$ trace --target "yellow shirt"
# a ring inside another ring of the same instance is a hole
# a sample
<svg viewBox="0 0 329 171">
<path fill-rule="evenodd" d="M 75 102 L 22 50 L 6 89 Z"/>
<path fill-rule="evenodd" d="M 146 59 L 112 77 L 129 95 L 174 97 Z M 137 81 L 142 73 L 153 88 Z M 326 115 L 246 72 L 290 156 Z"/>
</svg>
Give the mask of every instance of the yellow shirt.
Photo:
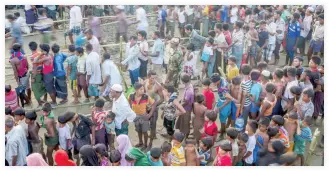
<svg viewBox="0 0 329 171">
<path fill-rule="evenodd" d="M 170 152 L 170 153 L 172 157 L 171 162 L 171 166 L 180 166 L 181 164 L 186 162 L 185 157 L 185 153 L 184 149 L 182 145 L 178 145 L 180 146 L 173 146 Z"/>
<path fill-rule="evenodd" d="M 233 67 L 229 65 L 227 67 L 227 78 L 230 82 L 234 77 L 239 76 L 239 70 L 237 66 L 236 65 Z"/>
</svg>

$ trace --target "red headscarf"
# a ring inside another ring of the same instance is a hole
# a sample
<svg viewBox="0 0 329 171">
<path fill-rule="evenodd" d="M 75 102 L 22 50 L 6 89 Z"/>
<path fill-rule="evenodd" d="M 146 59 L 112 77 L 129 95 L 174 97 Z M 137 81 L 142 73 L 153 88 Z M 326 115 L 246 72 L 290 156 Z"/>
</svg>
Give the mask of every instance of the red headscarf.
<svg viewBox="0 0 329 171">
<path fill-rule="evenodd" d="M 56 151 L 54 155 L 54 159 L 58 167 L 59 166 L 76 166 L 75 162 L 69 159 L 68 154 L 67 155 L 66 151 L 62 150 L 57 150 L 59 151 Z"/>
</svg>

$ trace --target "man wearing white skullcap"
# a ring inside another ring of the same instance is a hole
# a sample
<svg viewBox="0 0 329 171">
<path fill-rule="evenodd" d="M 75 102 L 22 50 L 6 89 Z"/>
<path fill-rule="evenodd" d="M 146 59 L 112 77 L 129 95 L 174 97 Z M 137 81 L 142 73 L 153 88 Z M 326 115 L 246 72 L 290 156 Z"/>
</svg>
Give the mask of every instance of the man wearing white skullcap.
<svg viewBox="0 0 329 171">
<path fill-rule="evenodd" d="M 113 100 L 112 111 L 116 115 L 115 119 L 116 131 L 117 136 L 121 134 L 125 134 L 128 135 L 128 128 L 129 122 L 133 122 L 136 117 L 136 113 L 132 110 L 129 103 L 124 95 L 122 86 L 118 84 L 114 84 L 111 88 L 110 94 Z"/>
</svg>

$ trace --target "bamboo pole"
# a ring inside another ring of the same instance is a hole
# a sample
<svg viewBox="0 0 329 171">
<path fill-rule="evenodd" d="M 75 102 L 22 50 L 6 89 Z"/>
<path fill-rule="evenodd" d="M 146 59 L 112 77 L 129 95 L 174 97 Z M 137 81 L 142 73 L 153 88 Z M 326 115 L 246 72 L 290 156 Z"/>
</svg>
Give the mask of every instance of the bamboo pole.
<svg viewBox="0 0 329 171">
<path fill-rule="evenodd" d="M 200 35 L 203 36 L 203 23 L 201 21 L 200 26 Z"/>
</svg>

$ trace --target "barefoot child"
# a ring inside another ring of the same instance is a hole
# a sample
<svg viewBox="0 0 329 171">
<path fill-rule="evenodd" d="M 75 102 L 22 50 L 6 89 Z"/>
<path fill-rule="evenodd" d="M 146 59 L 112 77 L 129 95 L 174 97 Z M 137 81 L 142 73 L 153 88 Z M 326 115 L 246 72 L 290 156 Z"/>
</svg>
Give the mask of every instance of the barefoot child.
<svg viewBox="0 0 329 171">
<path fill-rule="evenodd" d="M 198 94 L 196 97 L 196 102 L 194 103 L 193 110 L 194 116 L 192 121 L 193 129 L 193 135 L 196 141 L 197 141 L 197 145 L 199 146 L 199 140 L 201 139 L 201 135 L 199 130 L 203 128 L 205 120 L 205 113 L 207 109 L 203 104 L 204 102 L 204 97 L 202 94 Z"/>
<path fill-rule="evenodd" d="M 210 89 L 211 80 L 209 78 L 205 78 L 207 79 L 204 79 L 202 83 L 203 87 L 202 86 L 203 90 L 203 94 L 205 99 L 204 98 L 204 103 L 208 110 L 212 110 L 214 108 L 215 104 L 215 97 L 213 92 L 211 88 Z"/>
<path fill-rule="evenodd" d="M 283 76 L 283 70 L 281 69 L 276 69 L 273 75 L 273 79 L 272 82 L 275 86 L 275 95 L 277 99 L 275 106 L 272 111 L 272 115 L 278 115 L 282 113 L 281 100 L 283 90 L 284 86 L 284 84 L 282 80 Z"/>
<path fill-rule="evenodd" d="M 232 166 L 232 159 L 230 153 L 232 149 L 232 147 L 229 141 L 227 140 L 222 140 L 216 150 L 216 157 L 213 163 L 213 166 Z"/>
<path fill-rule="evenodd" d="M 294 136 L 297 130 L 298 114 L 294 112 L 292 113 L 291 113 L 287 115 L 286 114 L 287 118 L 285 118 L 284 128 L 287 130 L 289 137 L 289 143 L 290 147 L 288 148 L 287 152 L 293 152 L 294 144 Z"/>
<path fill-rule="evenodd" d="M 228 58 L 228 65 L 226 69 L 227 69 L 227 78 L 228 82 L 232 82 L 231 81 L 234 77 L 239 76 L 239 69 L 236 64 L 236 57 L 232 56 Z"/>
<path fill-rule="evenodd" d="M 67 122 L 65 115 L 60 115 L 59 117 L 58 115 L 58 120 L 57 127 L 59 138 L 59 144 L 61 149 L 65 150 L 71 160 L 73 159 L 72 156 L 72 151 L 71 151 L 73 147 L 72 143 L 71 139 L 72 140 L 71 136 L 70 127 L 66 122 Z"/>
<path fill-rule="evenodd" d="M 192 77 L 195 73 L 196 65 L 196 60 L 197 56 L 195 52 L 194 54 L 194 46 L 191 42 L 187 47 L 187 52 L 185 56 L 183 69 L 184 73 L 185 73 L 190 76 Z"/>
<path fill-rule="evenodd" d="M 170 152 L 172 147 L 170 143 L 166 141 L 164 142 L 163 143 L 161 147 L 161 161 L 162 161 L 164 166 L 170 166 L 171 164 L 171 157 Z"/>
<path fill-rule="evenodd" d="M 241 81 L 241 77 L 237 76 L 232 79 L 232 84 L 231 82 L 230 87 L 229 89 L 232 102 L 231 103 L 231 115 L 228 119 L 228 124 L 227 122 L 226 128 L 227 128 L 231 125 L 233 127 L 235 126 L 235 122 L 236 118 L 240 113 L 239 114 L 240 108 L 239 110 L 240 106 L 241 98 L 240 99 L 239 94 L 241 87 L 240 88 Z"/>
<path fill-rule="evenodd" d="M 295 140 L 294 151 L 297 155 L 297 159 L 301 158 L 301 166 L 304 166 L 304 156 L 306 144 L 306 141 L 310 142 L 311 140 L 312 142 L 312 132 L 310 128 L 310 125 L 312 125 L 313 121 L 312 117 L 308 116 L 304 118 L 305 119 L 301 122 L 302 121 L 296 122 L 298 123 L 297 132 L 294 137 Z"/>
<path fill-rule="evenodd" d="M 153 166 L 163 166 L 162 160 L 160 159 L 161 155 L 161 148 L 152 148 L 147 154 L 148 160 L 152 167 Z"/>
<path fill-rule="evenodd" d="M 247 153 L 246 153 L 243 158 L 245 167 L 246 166 L 251 166 L 254 162 L 253 154 L 256 144 L 256 139 L 255 135 L 257 128 L 257 122 L 254 120 L 249 120 L 246 126 L 246 130 L 249 138 L 248 137 L 248 141 L 246 145 L 247 147 Z"/>
<path fill-rule="evenodd" d="M 231 127 L 226 130 L 227 134 L 226 139 L 229 140 L 230 143 L 232 147 L 231 157 L 232 159 L 232 165 L 235 166 L 238 161 L 237 162 L 239 151 L 239 149 L 237 141 L 237 137 L 239 133 L 235 128 Z"/>
<path fill-rule="evenodd" d="M 73 104 L 77 104 L 79 103 L 78 99 L 77 84 L 77 70 L 78 56 L 76 56 L 75 51 L 75 46 L 70 44 L 69 49 L 70 54 L 67 60 L 68 65 L 67 66 L 67 78 L 69 78 L 69 84 L 71 89 L 73 93 L 74 99 Z"/>
<path fill-rule="evenodd" d="M 218 128 L 216 122 L 215 122 L 217 118 L 217 114 L 213 111 L 207 110 L 205 113 L 205 121 L 204 126 L 200 131 L 201 135 L 202 133 L 202 138 L 210 136 L 211 138 L 212 136 L 214 143 L 217 137 L 218 132 Z"/>
<path fill-rule="evenodd" d="M 200 140 L 200 143 L 198 159 L 200 160 L 200 166 L 206 166 L 209 162 L 211 158 L 211 148 L 213 145 L 213 139 L 210 137 L 205 137 Z"/>
<path fill-rule="evenodd" d="M 172 147 L 170 153 L 171 157 L 170 166 L 186 166 L 185 152 L 183 147 L 182 144 L 183 140 L 184 140 L 185 136 L 184 134 L 178 131 L 176 131 L 173 136 L 172 142 Z"/>
<path fill-rule="evenodd" d="M 240 134 L 239 132 L 238 139 L 239 151 L 237 161 L 238 161 L 235 166 L 243 166 L 243 158 L 247 151 L 247 147 L 246 145 L 248 141 L 249 137 L 248 136 L 245 132 L 241 132 Z"/>
<path fill-rule="evenodd" d="M 187 166 L 199 166 L 200 164 L 200 162 L 197 157 L 198 156 L 198 152 L 196 146 L 196 141 L 193 139 L 186 139 L 185 151 L 186 165 Z"/>
<path fill-rule="evenodd" d="M 96 144 L 94 147 L 95 150 L 98 157 L 98 159 L 101 167 L 102 166 L 109 166 L 109 162 L 108 155 L 107 147 L 104 144 L 100 143 L 101 144 Z"/>
<path fill-rule="evenodd" d="M 276 103 L 276 97 L 273 93 L 275 89 L 275 85 L 272 83 L 268 82 L 266 85 L 265 91 L 266 91 L 265 97 L 262 102 L 261 105 L 259 115 L 256 120 L 258 120 L 265 117 L 267 118 L 271 118 L 272 116 L 272 112 L 274 107 Z"/>
<path fill-rule="evenodd" d="M 121 154 L 119 150 L 112 150 L 110 153 L 109 161 L 111 162 L 111 166 L 119 166 L 121 165 L 120 160 L 121 162 Z"/>
<path fill-rule="evenodd" d="M 270 121 L 268 118 L 261 118 L 257 125 L 259 125 L 255 135 L 256 139 L 256 143 L 255 148 L 253 152 L 253 159 L 256 166 L 258 166 L 259 162 L 259 156 L 258 154 L 260 150 L 265 148 L 266 149 L 268 145 L 269 139 L 269 137 L 267 133 L 267 129 L 269 125 Z"/>
<path fill-rule="evenodd" d="M 256 70 L 254 70 L 250 73 L 251 81 L 252 79 L 252 84 L 250 94 L 251 106 L 250 111 L 251 117 L 252 119 L 256 119 L 257 115 L 258 114 L 261 103 L 260 102 L 260 98 L 259 98 L 262 92 L 262 87 L 258 80 L 260 76 L 260 72 Z"/>
<path fill-rule="evenodd" d="M 104 121 L 104 126 L 106 130 L 108 143 L 110 151 L 111 150 L 115 150 L 114 145 L 114 141 L 116 133 L 115 132 L 115 114 L 113 112 L 109 112 L 106 117 Z"/>
<path fill-rule="evenodd" d="M 41 127 L 37 121 L 36 123 L 37 115 L 35 111 L 31 111 L 33 112 L 27 112 L 25 116 L 25 121 L 28 126 L 28 135 L 27 139 L 30 144 L 31 144 L 32 148 L 32 153 L 40 153 L 43 157 L 45 160 L 46 158 L 43 147 L 42 139 L 38 134 Z"/>
<path fill-rule="evenodd" d="M 201 60 L 203 64 L 202 71 L 201 79 L 204 79 L 205 77 L 210 77 L 209 75 L 207 76 L 208 70 L 208 65 L 211 60 L 212 59 L 214 55 L 213 56 L 213 51 L 212 46 L 214 42 L 214 39 L 213 38 L 209 38 L 205 44 L 202 52 Z"/>
<path fill-rule="evenodd" d="M 245 128 L 247 124 L 247 121 L 249 114 L 251 106 L 250 93 L 251 89 L 252 81 L 249 76 L 252 69 L 250 65 L 246 64 L 245 64 L 241 66 L 241 71 L 243 78 L 241 84 L 241 89 L 240 93 L 239 93 L 242 100 L 241 101 L 241 111 L 240 113 L 242 114 L 244 121 L 244 127 L 242 128 Z"/>
<path fill-rule="evenodd" d="M 273 142 L 275 140 L 280 140 L 281 142 L 284 146 L 285 147 L 284 151 L 286 151 L 289 147 L 289 141 L 288 137 L 283 134 L 279 131 L 279 127 L 277 126 L 272 126 L 268 127 L 268 128 L 267 132 L 270 138 L 270 141 L 268 142 Z"/>
</svg>

